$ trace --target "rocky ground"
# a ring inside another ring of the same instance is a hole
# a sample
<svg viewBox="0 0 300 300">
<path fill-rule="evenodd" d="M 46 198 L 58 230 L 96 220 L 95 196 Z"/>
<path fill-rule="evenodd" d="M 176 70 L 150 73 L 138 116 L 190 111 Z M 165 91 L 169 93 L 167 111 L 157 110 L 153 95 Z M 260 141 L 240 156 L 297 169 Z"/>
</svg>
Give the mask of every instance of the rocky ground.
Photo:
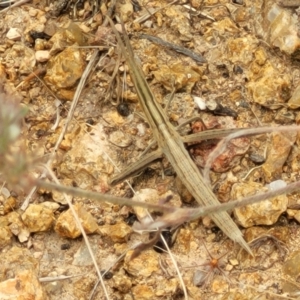
<svg viewBox="0 0 300 300">
<path fill-rule="evenodd" d="M 243 251 L 216 228 L 208 216 L 163 233 L 172 251 L 147 249 L 131 261 L 132 249 L 139 243 L 148 241 L 154 235 L 136 233 L 131 226 L 146 214 L 145 210 L 78 197 L 68 198 L 59 192 L 32 188 L 33 178 L 45 178 L 44 164 L 51 170 L 45 179 L 91 191 L 158 203 L 161 199 L 171 198 L 174 206 L 197 207 L 196 203 L 185 189 L 167 161 L 153 164 L 129 181 L 112 186 L 108 183 L 113 176 L 137 160 L 151 142 L 151 131 L 140 107 L 123 57 L 104 15 L 110 15 L 121 32 L 118 15 L 124 20 L 134 50 L 157 101 L 167 108 L 167 114 L 175 127 L 191 117 L 200 116 L 202 121 L 196 121 L 182 128 L 182 134 L 217 128 L 236 128 L 299 124 L 300 89 L 298 8 L 283 6 L 290 1 L 256 0 L 125 1 L 52 1 L 34 1 L 16 2 L 16 7 L 7 10 L 5 1 L 0 1 L 0 59 L 2 136 L 5 128 L 17 129 L 2 120 L 17 108 L 13 101 L 20 102 L 26 114 L 21 124 L 21 136 L 4 156 L 1 144 L 0 243 L 0 299 L 236 299 L 298 299 L 300 266 L 299 202 L 297 193 L 280 196 L 253 206 L 234 210 L 233 217 L 242 230 L 254 253 L 254 258 Z M 273 133 L 235 139 L 212 165 L 210 174 L 213 190 L 221 202 L 238 199 L 299 180 L 299 138 L 295 132 Z M 199 168 L 203 167 L 216 142 L 206 141 L 198 145 L 189 145 L 188 149 Z M 97 272 L 85 241 L 75 221 L 68 200 L 72 203 L 86 233 L 97 264 L 103 276 L 103 284 L 99 284 Z M 86 77 L 84 86 L 79 90 L 79 81 Z M 182 47 L 176 52 L 170 44 Z M 160 37 L 155 41 L 148 36 Z M 160 240 L 156 246 L 164 247 Z"/>
</svg>

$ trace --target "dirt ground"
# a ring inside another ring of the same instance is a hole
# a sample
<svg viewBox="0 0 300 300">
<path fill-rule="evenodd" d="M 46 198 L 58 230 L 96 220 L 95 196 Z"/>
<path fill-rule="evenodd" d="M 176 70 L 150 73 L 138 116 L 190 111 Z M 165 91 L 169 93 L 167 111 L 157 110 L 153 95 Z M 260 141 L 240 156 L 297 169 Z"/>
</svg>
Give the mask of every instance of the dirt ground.
<svg viewBox="0 0 300 300">
<path fill-rule="evenodd" d="M 297 193 L 279 196 L 250 208 L 241 208 L 232 212 L 232 217 L 240 227 L 253 252 L 253 258 L 222 233 L 207 216 L 163 233 L 170 248 L 169 252 L 158 240 L 159 251 L 150 246 L 134 259 L 130 259 L 133 247 L 152 238 L 154 234 L 134 232 L 132 225 L 148 214 L 145 210 L 82 198 L 70 198 L 88 236 L 89 242 L 103 279 L 104 288 L 98 281 L 98 275 L 86 245 L 70 211 L 68 202 L 61 193 L 32 188 L 30 176 L 40 178 L 45 170 L 40 164 L 47 164 L 54 174 L 46 179 L 90 191 L 157 203 L 163 199 L 172 198 L 171 205 L 196 208 L 197 203 L 184 188 L 166 159 L 153 163 L 136 175 L 111 186 L 110 179 L 136 161 L 148 146 L 153 150 L 151 130 L 139 104 L 127 66 L 105 16 L 109 14 L 121 33 L 120 18 L 124 21 L 137 61 L 141 66 L 157 101 L 164 107 L 172 125 L 177 126 L 196 115 L 203 121 L 194 121 L 179 129 L 182 135 L 210 129 L 298 125 L 300 118 L 299 62 L 298 13 L 297 5 L 284 7 L 290 1 L 251 0 L 129 1 L 60 1 L 28 1 L 8 10 L 0 0 L 0 72 L 3 88 L 0 99 L 21 99 L 21 107 L 27 107 L 18 146 L 33 162 L 26 176 L 7 181 L 12 172 L 2 167 L 0 206 L 0 260 L 3 266 L 0 276 L 0 299 L 236 299 L 299 299 L 300 251 L 299 202 Z M 222 203 L 268 190 L 270 183 L 287 184 L 299 180 L 299 137 L 293 132 L 273 133 L 235 139 L 212 164 L 210 176 L 213 191 Z M 215 140 L 186 146 L 200 171 L 216 144 Z M 78 98 L 75 91 L 86 74 L 86 79 Z M 177 52 L 169 44 L 181 46 Z M 67 121 L 67 132 L 61 134 Z M 2 112 L 9 113 L 2 105 Z M 150 36 L 161 38 L 155 41 Z"/>
</svg>

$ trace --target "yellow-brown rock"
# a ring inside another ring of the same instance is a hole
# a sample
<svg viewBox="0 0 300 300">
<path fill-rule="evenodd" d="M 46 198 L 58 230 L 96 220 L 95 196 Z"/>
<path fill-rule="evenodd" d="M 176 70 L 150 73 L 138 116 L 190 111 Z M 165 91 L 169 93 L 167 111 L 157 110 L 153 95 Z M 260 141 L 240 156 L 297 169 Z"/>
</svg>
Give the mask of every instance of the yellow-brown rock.
<svg viewBox="0 0 300 300">
<path fill-rule="evenodd" d="M 81 231 L 77 225 L 73 215 L 70 209 L 61 214 L 57 220 L 56 224 L 54 229 L 59 235 L 63 237 L 75 239 L 81 235 Z M 77 214 L 86 233 L 89 234 L 95 233 L 98 229 L 98 225 L 95 220 L 90 213 L 86 211 L 82 204 L 78 203 L 73 206 Z"/>
<path fill-rule="evenodd" d="M 0 206 L 0 214 L 6 215 L 8 213 L 13 210 L 16 206 L 16 198 L 15 198 L 11 196 L 9 197 L 3 201 L 3 205 Z"/>
<path fill-rule="evenodd" d="M 72 100 L 73 91 L 69 90 L 76 84 L 81 77 L 85 67 L 85 61 L 81 51 L 77 48 L 67 48 L 56 56 L 50 59 L 47 66 L 47 72 L 44 78 L 45 82 L 50 86 L 53 91 L 60 91 L 60 94 L 65 96 L 64 100 Z"/>
<path fill-rule="evenodd" d="M 30 233 L 29 229 L 28 229 L 21 219 L 21 216 L 15 211 L 14 211 L 6 215 L 8 224 L 10 230 L 14 235 L 18 237 L 19 241 L 22 243 L 28 240 Z"/>
<path fill-rule="evenodd" d="M 4 248 L 6 246 L 11 244 L 12 233 L 11 232 L 8 226 L 3 226 L 5 227 L 0 227 L 0 249 Z"/>
<path fill-rule="evenodd" d="M 140 285 L 136 285 L 132 290 L 133 296 L 134 294 L 134 299 L 144 300 L 153 299 L 154 299 L 155 294 L 154 289 L 150 286 L 143 284 L 138 284 Z"/>
<path fill-rule="evenodd" d="M 48 298 L 37 276 L 34 271 L 30 270 L 23 270 L 16 274 L 14 278 L 4 281 L 0 283 L 0 299 L 7 299 L 22 300 L 26 299 L 35 300 L 47 300 Z"/>
<path fill-rule="evenodd" d="M 140 255 L 132 260 L 131 261 L 131 256 L 133 251 L 128 251 L 125 257 L 124 269 L 130 274 L 133 276 L 137 277 L 141 276 L 142 277 L 148 277 L 152 275 L 152 273 L 157 272 L 159 269 L 159 261 L 158 263 L 159 255 L 153 250 L 146 250 L 148 251 L 143 251 Z"/>
<path fill-rule="evenodd" d="M 116 274 L 113 278 L 113 287 L 115 288 L 122 293 L 128 293 L 130 290 L 132 286 L 132 283 L 128 276 L 127 276 L 124 274 Z"/>
<path fill-rule="evenodd" d="M 271 134 L 271 144 L 267 156 L 266 162 L 263 164 L 262 169 L 264 173 L 265 179 L 268 183 L 276 179 L 280 178 L 282 171 L 283 166 L 290 152 L 292 147 L 296 140 L 297 134 L 296 132 L 287 132 L 283 133 L 275 132 Z"/>
<path fill-rule="evenodd" d="M 177 63 L 169 66 L 163 64 L 158 70 L 153 72 L 154 78 L 155 76 L 156 81 L 162 83 L 167 90 L 171 91 L 175 88 L 177 90 L 181 89 L 185 89 L 189 93 L 191 91 L 195 83 L 200 80 L 201 75 L 198 69 L 196 70 L 189 66 L 185 66 L 181 63 Z"/>
<path fill-rule="evenodd" d="M 26 226 L 30 232 L 34 232 L 47 231 L 51 229 L 54 221 L 54 216 L 52 210 L 47 208 L 42 205 L 34 204 L 30 204 L 26 210 L 22 215 L 21 218 Z"/>
<path fill-rule="evenodd" d="M 234 214 L 238 223 L 242 226 L 247 228 L 254 225 L 271 225 L 275 223 L 278 219 L 281 214 L 287 209 L 288 199 L 286 195 L 280 195 L 268 200 L 238 208 L 234 209 Z M 231 194 L 233 199 L 241 199 L 244 197 L 257 194 L 267 190 L 262 184 L 254 182 L 248 183 L 242 183 L 233 185 L 232 192 Z"/>
<path fill-rule="evenodd" d="M 125 242 L 128 238 L 132 231 L 131 227 L 127 225 L 127 224 L 123 222 L 120 222 L 113 225 L 107 224 L 104 225 L 99 227 L 99 232 L 102 234 L 111 238 L 113 242 L 117 243 L 121 242 Z"/>
<path fill-rule="evenodd" d="M 32 257 L 32 256 L 29 250 L 25 248 L 15 247 L 13 247 L 7 251 L 0 254 L 1 267 L 0 270 L 0 281 L 3 281 L 9 279 L 5 276 L 7 276 L 9 270 L 11 270 L 16 274 L 23 271 L 27 270 L 32 271 L 38 273 L 39 269 L 39 261 Z M 2 299 L 1 296 L 0 299 Z"/>
</svg>

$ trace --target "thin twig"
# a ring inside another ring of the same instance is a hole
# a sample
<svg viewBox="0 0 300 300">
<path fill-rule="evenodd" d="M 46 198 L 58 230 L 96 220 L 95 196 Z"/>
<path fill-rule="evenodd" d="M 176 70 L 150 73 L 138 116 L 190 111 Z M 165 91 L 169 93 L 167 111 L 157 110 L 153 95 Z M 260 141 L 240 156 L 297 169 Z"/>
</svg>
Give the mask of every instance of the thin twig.
<svg viewBox="0 0 300 300">
<path fill-rule="evenodd" d="M 198 218 L 218 212 L 227 210 L 231 210 L 240 207 L 248 205 L 267 200 L 267 199 L 283 194 L 291 193 L 295 191 L 300 189 L 300 181 L 297 181 L 277 190 L 271 191 L 265 193 L 252 196 L 237 200 L 231 201 L 227 203 L 223 203 L 218 205 L 212 205 L 190 209 L 184 209 L 180 208 L 174 209 L 165 215 L 157 219 L 153 222 L 148 221 L 141 224 L 135 224 L 135 231 L 142 230 L 152 230 L 157 228 L 162 229 L 170 227 L 177 226 L 183 223 L 198 219 Z M 161 206 L 159 210 L 163 210 L 168 208 L 165 206 Z"/>
<path fill-rule="evenodd" d="M 31 0 L 21 0 L 17 2 L 16 2 L 8 7 L 0 11 L 0 14 L 4 13 L 5 12 L 6 12 L 12 8 L 17 7 L 30 1 Z"/>
<path fill-rule="evenodd" d="M 85 190 L 79 188 L 69 187 L 61 185 L 48 182 L 38 179 L 36 183 L 39 187 L 44 188 L 50 191 L 53 190 L 66 193 L 77 197 L 84 198 L 101 202 L 107 202 L 115 204 L 133 206 L 143 207 L 149 209 L 157 211 L 166 212 L 172 212 L 176 209 L 170 206 L 166 206 L 151 204 L 143 202 L 136 201 L 126 198 L 118 197 Z"/>
<path fill-rule="evenodd" d="M 54 190 L 82 198 L 89 198 L 90 200 L 94 200 L 102 202 L 109 202 L 115 204 L 143 207 L 145 208 L 167 213 L 166 217 L 159 218 L 153 223 L 150 222 L 140 227 L 142 231 L 145 229 L 152 230 L 158 228 L 173 226 L 196 219 L 203 216 L 215 213 L 220 211 L 231 210 L 235 208 L 252 204 L 263 201 L 281 194 L 291 193 L 300 189 L 300 181 L 292 183 L 282 188 L 262 194 L 252 196 L 241 199 L 228 202 L 217 205 L 212 205 L 190 209 L 169 207 L 171 206 L 150 204 L 148 203 L 131 200 L 127 198 L 117 197 L 84 190 L 79 188 L 69 187 L 43 181 L 44 180 L 37 180 L 37 185 L 48 190 Z M 161 222 L 161 225 L 156 224 Z"/>
<path fill-rule="evenodd" d="M 300 1 L 298 0 L 280 0 L 276 3 L 279 5 L 283 7 L 290 7 L 288 8 L 295 7 L 299 7 L 300 5 Z"/>
<path fill-rule="evenodd" d="M 76 275 L 72 275 L 66 276 L 68 275 L 62 275 L 54 277 L 43 277 L 39 278 L 39 281 L 42 282 L 51 282 L 63 280 L 69 279 L 77 277 L 80 277 L 85 275 L 87 274 L 78 274 Z"/>
<path fill-rule="evenodd" d="M 199 63 L 206 63 L 207 61 L 204 57 L 196 53 L 189 49 L 182 46 L 171 43 L 162 39 L 158 37 L 153 36 L 146 34 L 140 34 L 139 37 L 142 38 L 147 39 L 150 41 L 168 48 L 173 50 L 177 52 L 192 58 L 194 60 Z"/>
</svg>

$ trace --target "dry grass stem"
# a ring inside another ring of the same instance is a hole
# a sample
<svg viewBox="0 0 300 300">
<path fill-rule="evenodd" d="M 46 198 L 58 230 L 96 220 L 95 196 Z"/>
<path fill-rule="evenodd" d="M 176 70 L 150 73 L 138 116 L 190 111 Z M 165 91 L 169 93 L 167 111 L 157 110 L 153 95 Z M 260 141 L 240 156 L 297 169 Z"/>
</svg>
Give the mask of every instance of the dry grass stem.
<svg viewBox="0 0 300 300">
<path fill-rule="evenodd" d="M 85 276 L 87 274 L 76 274 L 78 275 L 73 275 L 65 276 L 67 275 L 62 275 L 55 277 L 43 277 L 39 278 L 39 281 L 42 282 L 51 282 L 63 280 L 70 279 L 74 278 L 79 277 Z"/>
<path fill-rule="evenodd" d="M 108 300 L 110 299 L 108 292 L 104 283 L 103 278 L 97 263 L 96 259 L 89 242 L 88 238 L 86 234 L 79 218 L 76 212 L 69 196 L 64 193 L 63 194 L 63 195 L 68 204 L 71 211 L 78 227 L 80 230 L 88 250 L 93 262 L 95 268 L 99 279 L 101 283 L 105 297 Z M 47 169 L 49 170 L 47 170 L 51 177 L 56 183 L 56 184 L 60 184 L 57 178 L 50 168 Z"/>
<path fill-rule="evenodd" d="M 15 3 L 6 8 L 1 10 L 0 13 L 1 14 L 5 12 L 6 12 L 12 8 L 17 7 L 30 1 L 31 0 L 22 0 L 16 1 L 18 0 L 12 0 L 14 1 L 9 1 L 11 4 L 11 2 L 15 2 Z"/>
<path fill-rule="evenodd" d="M 66 193 L 75 196 L 102 202 L 108 202 L 122 205 L 143 207 L 149 209 L 166 213 L 165 215 L 153 221 L 134 226 L 136 230 L 154 230 L 158 228 L 161 229 L 169 227 L 177 226 L 185 222 L 191 221 L 203 216 L 211 214 L 217 211 L 231 210 L 235 208 L 263 201 L 283 193 L 291 193 L 300 189 L 300 181 L 292 183 L 283 188 L 282 188 L 262 194 L 252 196 L 222 204 L 190 209 L 186 208 L 177 208 L 161 205 L 149 204 L 144 202 L 134 201 L 127 198 L 117 197 L 84 190 L 77 188 L 64 186 L 46 182 L 42 180 L 38 180 L 37 183 L 40 187 L 50 190 L 54 190 Z"/>
</svg>

